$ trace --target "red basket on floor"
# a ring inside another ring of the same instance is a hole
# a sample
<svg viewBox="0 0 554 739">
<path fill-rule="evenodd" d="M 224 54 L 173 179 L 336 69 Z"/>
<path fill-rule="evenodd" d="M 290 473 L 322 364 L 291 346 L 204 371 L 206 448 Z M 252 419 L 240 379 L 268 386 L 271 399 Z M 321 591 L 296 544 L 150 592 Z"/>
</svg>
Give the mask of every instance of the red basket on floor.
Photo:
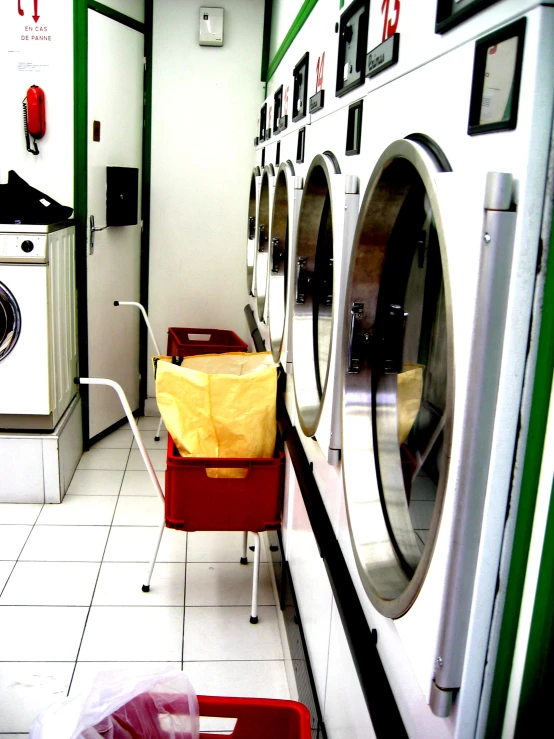
<svg viewBox="0 0 554 739">
<path fill-rule="evenodd" d="M 238 698 L 203 696 L 198 695 L 200 717 L 210 717 L 236 719 L 236 723 L 231 733 L 200 732 L 200 739 L 262 739 L 311 739 L 310 715 L 306 706 L 296 701 L 272 699 Z M 181 698 L 173 694 L 165 695 L 157 692 L 155 699 L 148 691 L 135 697 L 111 715 L 114 721 L 112 732 L 114 737 L 133 737 L 133 739 L 164 739 L 168 737 L 171 730 L 163 727 L 160 717 L 181 714 L 185 717 L 189 715 L 190 708 L 187 695 Z M 184 730 L 171 735 L 177 739 L 181 736 L 190 737 L 190 730 Z"/>
<path fill-rule="evenodd" d="M 249 346 L 233 332 L 228 330 L 201 328 L 183 328 L 169 327 L 168 332 L 168 356 L 190 356 L 202 354 L 216 354 L 230 352 L 246 352 Z"/>
<path fill-rule="evenodd" d="M 237 739 L 293 739 L 311 739 L 310 714 L 306 706 L 294 701 L 270 699 L 236 698 L 198 696 L 200 716 L 207 716 L 236 718 L 237 722 L 231 734 L 227 735 L 200 732 L 200 737 L 206 739 L 228 738 Z"/>
<path fill-rule="evenodd" d="M 273 458 L 216 458 L 182 457 L 174 445 L 172 438 L 168 435 L 168 443 L 165 494 L 165 519 L 167 527 L 188 531 L 247 531 L 260 532 L 278 528 L 281 520 L 284 462 L 284 452 Z M 208 477 L 207 470 L 214 468 L 221 469 L 237 468 L 246 470 L 246 476 L 238 478 Z"/>
</svg>

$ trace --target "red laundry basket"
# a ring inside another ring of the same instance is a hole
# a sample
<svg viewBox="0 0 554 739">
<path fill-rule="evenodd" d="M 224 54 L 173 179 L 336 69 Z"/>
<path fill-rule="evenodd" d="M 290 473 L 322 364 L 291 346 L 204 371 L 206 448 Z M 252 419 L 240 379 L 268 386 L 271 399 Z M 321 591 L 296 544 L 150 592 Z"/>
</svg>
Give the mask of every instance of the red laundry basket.
<svg viewBox="0 0 554 739">
<path fill-rule="evenodd" d="M 167 527 L 188 531 L 250 531 L 259 532 L 279 528 L 281 517 L 284 471 L 284 452 L 273 458 L 206 458 L 181 456 L 175 446 L 172 438 L 168 435 L 168 442 L 165 496 L 165 518 Z M 208 477 L 207 469 L 219 469 L 238 468 L 246 470 L 246 476 L 237 478 Z"/>
<path fill-rule="evenodd" d="M 237 719 L 231 734 L 209 733 L 200 732 L 201 739 L 281 739 L 311 739 L 310 714 L 306 706 L 296 701 L 272 699 L 238 698 L 203 696 L 198 695 L 199 717 L 211 717 Z M 148 692 L 139 695 L 111 714 L 113 725 L 111 731 L 114 738 L 123 737 L 135 739 L 167 739 L 171 730 L 168 726 L 164 731 L 164 723 L 159 719 L 169 715 L 179 715 L 188 716 L 190 709 L 187 696 L 182 696 L 182 701 L 174 694 L 157 693 L 155 698 Z M 175 732 L 175 739 L 181 737 L 190 737 L 190 729 Z"/>
<path fill-rule="evenodd" d="M 306 706 L 298 702 L 286 700 L 198 696 L 200 716 L 227 717 L 236 718 L 237 722 L 231 735 L 200 733 L 202 739 L 242 739 L 311 739 L 310 714 Z"/>
<path fill-rule="evenodd" d="M 168 356 L 190 356 L 204 354 L 215 354 L 231 352 L 246 352 L 249 346 L 244 342 L 232 331 L 219 329 L 175 327 L 169 327 L 168 332 Z"/>
</svg>

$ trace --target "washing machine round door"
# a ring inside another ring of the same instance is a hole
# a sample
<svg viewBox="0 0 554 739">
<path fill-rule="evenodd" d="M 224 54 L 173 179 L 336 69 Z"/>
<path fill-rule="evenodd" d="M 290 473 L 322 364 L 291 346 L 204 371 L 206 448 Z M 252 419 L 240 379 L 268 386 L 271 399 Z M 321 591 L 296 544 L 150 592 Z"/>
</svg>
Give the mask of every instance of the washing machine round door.
<svg viewBox="0 0 554 739">
<path fill-rule="evenodd" d="M 306 176 L 299 217 L 296 244 L 296 271 L 292 337 L 296 403 L 299 421 L 304 434 L 312 437 L 317 429 L 323 406 L 329 373 L 333 324 L 333 268 L 334 256 L 333 213 L 331 177 L 340 172 L 338 165 L 332 156 L 317 155 L 312 162 Z"/>
<path fill-rule="evenodd" d="M 250 187 L 248 209 L 247 234 L 247 290 L 249 294 L 252 292 L 256 244 L 256 224 L 258 185 L 260 174 L 259 168 L 255 167 L 252 172 L 250 183 Z"/>
<path fill-rule="evenodd" d="M 4 283 L 0 282 L 0 361 L 7 357 L 16 345 L 20 335 L 21 327 L 21 313 L 15 297 Z"/>
<path fill-rule="evenodd" d="M 259 320 L 263 320 L 266 302 L 268 276 L 269 254 L 270 222 L 271 205 L 270 200 L 270 195 L 274 185 L 275 174 L 273 165 L 267 165 L 264 169 L 262 177 L 259 203 L 257 245 L 255 257 L 254 276 L 254 292 L 256 296 L 257 311 Z"/>
<path fill-rule="evenodd" d="M 449 164 L 437 145 L 418 134 L 413 140 L 399 140 L 387 148 L 376 165 L 369 182 L 360 211 L 351 261 L 346 306 L 350 330 L 344 376 L 342 417 L 343 429 L 343 472 L 351 537 L 358 568 L 370 599 L 379 611 L 390 617 L 399 617 L 413 604 L 427 573 L 439 525 L 450 455 L 453 402 L 453 353 L 451 303 L 446 261 L 447 254 L 435 179 Z"/>
<path fill-rule="evenodd" d="M 289 278 L 288 268 L 290 244 L 289 217 L 290 204 L 289 198 L 294 199 L 294 184 L 289 185 L 289 181 L 294 177 L 294 171 L 291 162 L 281 164 L 276 179 L 273 207 L 271 241 L 269 255 L 268 319 L 269 336 L 272 354 L 275 361 L 279 361 L 283 344 L 287 303 L 287 294 Z"/>
</svg>

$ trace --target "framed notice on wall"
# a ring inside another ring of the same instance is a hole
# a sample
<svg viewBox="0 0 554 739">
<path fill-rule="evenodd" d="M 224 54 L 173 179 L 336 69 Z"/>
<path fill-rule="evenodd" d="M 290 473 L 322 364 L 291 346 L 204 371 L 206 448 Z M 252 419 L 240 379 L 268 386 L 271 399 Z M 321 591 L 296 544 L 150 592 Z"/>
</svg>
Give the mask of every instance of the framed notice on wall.
<svg viewBox="0 0 554 739">
<path fill-rule="evenodd" d="M 498 0 L 438 0 L 435 28 L 435 33 L 443 33 L 496 2 Z"/>
<path fill-rule="evenodd" d="M 516 129 L 518 110 L 525 29 L 526 22 L 524 18 L 476 42 L 471 99 L 468 126 L 468 134 L 473 135 L 504 130 Z"/>
</svg>

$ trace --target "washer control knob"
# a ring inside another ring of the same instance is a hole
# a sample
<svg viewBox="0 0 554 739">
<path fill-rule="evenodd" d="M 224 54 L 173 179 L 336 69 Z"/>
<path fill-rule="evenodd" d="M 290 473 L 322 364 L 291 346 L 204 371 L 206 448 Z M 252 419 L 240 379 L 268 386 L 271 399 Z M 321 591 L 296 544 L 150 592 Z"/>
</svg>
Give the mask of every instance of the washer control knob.
<svg viewBox="0 0 554 739">
<path fill-rule="evenodd" d="M 26 253 L 30 253 L 34 249 L 34 245 L 32 241 L 28 240 L 26 240 L 22 242 L 21 247 L 22 251 Z"/>
</svg>

